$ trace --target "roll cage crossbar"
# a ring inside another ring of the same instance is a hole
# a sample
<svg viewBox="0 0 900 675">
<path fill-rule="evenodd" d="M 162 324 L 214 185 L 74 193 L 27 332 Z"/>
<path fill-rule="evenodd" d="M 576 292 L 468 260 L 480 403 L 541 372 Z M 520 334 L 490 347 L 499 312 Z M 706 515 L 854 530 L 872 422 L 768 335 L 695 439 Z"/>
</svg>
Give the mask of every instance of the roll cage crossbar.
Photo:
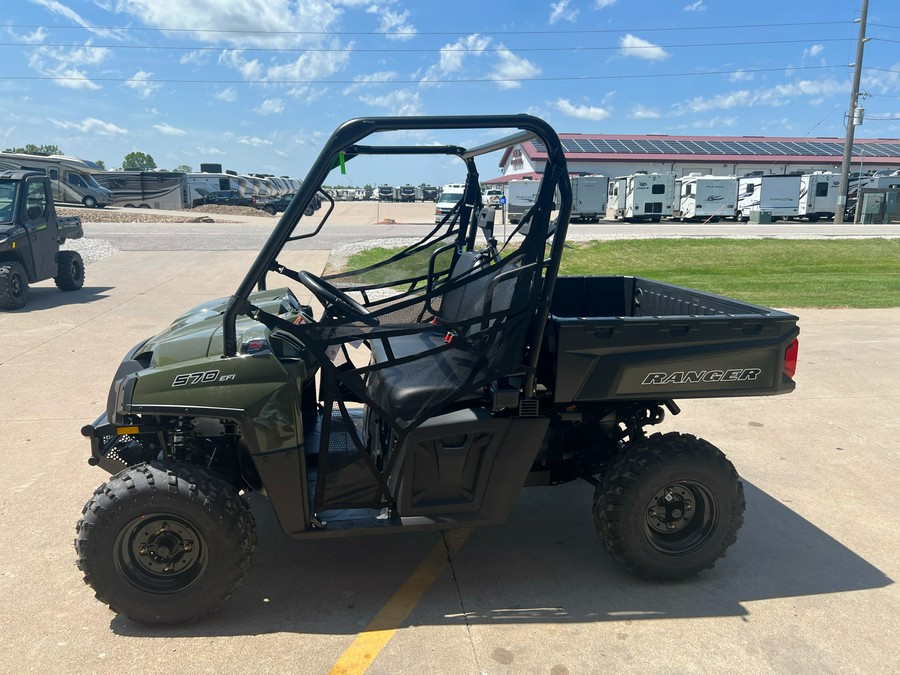
<svg viewBox="0 0 900 675">
<path fill-rule="evenodd" d="M 240 314 L 250 315 L 254 310 L 248 299 L 256 287 L 264 283 L 266 274 L 277 267 L 276 259 L 288 241 L 316 236 L 326 219 L 309 235 L 292 236 L 294 230 L 329 174 L 340 162 L 358 155 L 434 155 L 457 156 L 466 163 L 469 176 L 468 189 L 463 201 L 472 205 L 473 192 L 479 188 L 473 158 L 535 138 L 546 148 L 547 157 L 544 175 L 537 202 L 551 205 L 556 189 L 559 194 L 559 211 L 546 268 L 543 291 L 537 313 L 538 321 L 529 337 L 531 359 L 536 359 L 559 266 L 572 204 L 572 197 L 563 149 L 556 132 L 544 121 L 529 114 L 512 115 L 400 117 L 378 117 L 353 119 L 342 124 L 327 141 L 298 190 L 229 302 L 223 317 L 224 358 L 233 357 L 237 355 L 236 320 Z M 385 146 L 361 145 L 360 141 L 378 133 L 423 130 L 462 130 L 466 129 L 518 129 L 516 133 L 470 149 L 456 145 Z"/>
</svg>

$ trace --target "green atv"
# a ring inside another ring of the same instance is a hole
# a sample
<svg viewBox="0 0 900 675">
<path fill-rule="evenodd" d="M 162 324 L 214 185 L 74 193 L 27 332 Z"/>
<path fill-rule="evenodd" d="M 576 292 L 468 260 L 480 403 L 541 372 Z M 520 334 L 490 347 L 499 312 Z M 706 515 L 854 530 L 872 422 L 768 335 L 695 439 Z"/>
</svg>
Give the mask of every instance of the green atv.
<svg viewBox="0 0 900 675">
<path fill-rule="evenodd" d="M 233 296 L 198 306 L 131 350 L 117 368 L 103 415 L 82 430 L 91 443 L 91 463 L 114 475 L 87 502 L 77 526 L 77 563 L 100 601 L 140 622 L 170 623 L 194 620 L 219 607 L 249 574 L 257 541 L 246 493 L 267 497 L 284 532 L 297 539 L 500 524 L 505 520 L 523 486 L 550 486 L 581 479 L 593 486 L 595 527 L 613 557 L 639 576 L 661 579 L 681 579 L 713 565 L 735 539 L 744 509 L 743 489 L 733 467 L 714 445 L 686 434 L 647 435 L 644 429 L 679 411 L 674 398 L 774 394 L 792 391 L 797 355 L 796 316 L 634 276 L 558 277 L 573 198 L 563 148 L 551 126 L 530 115 L 366 118 L 348 121 L 333 133 Z M 277 260 L 287 244 L 318 235 L 336 208 L 322 185 L 349 161 L 456 157 L 465 171 L 465 191 L 452 210 L 417 242 L 369 266 L 323 276 L 288 268 Z M 497 240 L 493 210 L 482 203 L 476 158 L 527 141 L 541 148 L 546 164 L 537 199 L 513 230 Z M 485 130 L 518 129 L 517 134 L 469 147 Z M 322 310 L 301 304 L 290 285 L 310 291 Z M 324 208 L 308 222 L 303 216 L 319 197 Z M 398 138 L 427 138 L 420 146 L 388 142 Z M 430 142 L 438 132 L 450 142 L 440 145 Z M 382 146 L 363 142 L 371 137 L 389 140 Z M 272 274 L 284 281 L 269 289 Z"/>
<path fill-rule="evenodd" d="M 84 282 L 84 262 L 77 251 L 60 251 L 60 246 L 68 239 L 82 238 L 83 234 L 80 217 L 57 217 L 51 194 L 49 180 L 43 172 L 22 170 L 0 171 L 0 310 L 15 310 L 23 308 L 28 300 L 29 284 L 53 278 L 59 290 L 70 291 L 81 289 Z"/>
</svg>

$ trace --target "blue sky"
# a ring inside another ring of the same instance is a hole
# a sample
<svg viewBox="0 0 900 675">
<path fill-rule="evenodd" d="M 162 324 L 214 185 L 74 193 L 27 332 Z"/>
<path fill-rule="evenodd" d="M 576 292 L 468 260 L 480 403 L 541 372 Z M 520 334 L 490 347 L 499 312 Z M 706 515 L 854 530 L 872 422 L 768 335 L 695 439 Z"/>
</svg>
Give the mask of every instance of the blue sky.
<svg viewBox="0 0 900 675">
<path fill-rule="evenodd" d="M 129 151 L 150 153 L 162 169 L 215 161 L 240 173 L 263 172 L 302 177 L 326 137 L 342 121 L 356 116 L 530 112 L 549 120 L 559 132 L 719 135 L 843 136 L 855 51 L 861 1 L 607 0 L 508 1 L 419 0 L 5 0 L 0 29 L 2 47 L 0 147 L 55 143 L 65 152 L 118 167 Z M 856 136 L 896 138 L 900 132 L 900 1 L 870 0 L 863 86 L 866 120 Z M 439 183 L 458 178 L 447 163 L 410 163 L 388 169 L 376 163 L 349 165 L 345 183 Z M 481 166 L 483 179 L 499 175 L 495 160 Z"/>
</svg>

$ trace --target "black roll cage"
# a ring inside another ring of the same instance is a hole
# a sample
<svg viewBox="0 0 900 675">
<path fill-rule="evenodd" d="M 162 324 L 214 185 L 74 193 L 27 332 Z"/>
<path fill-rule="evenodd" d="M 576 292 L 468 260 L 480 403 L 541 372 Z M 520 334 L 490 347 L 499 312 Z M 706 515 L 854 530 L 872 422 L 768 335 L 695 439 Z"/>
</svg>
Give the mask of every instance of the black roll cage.
<svg viewBox="0 0 900 675">
<path fill-rule="evenodd" d="M 256 287 L 264 288 L 267 272 L 277 269 L 276 259 L 287 242 L 317 236 L 334 207 L 332 200 L 328 211 L 313 232 L 292 236 L 297 225 L 329 174 L 340 162 L 358 155 L 450 155 L 459 157 L 466 163 L 468 173 L 467 192 L 459 208 L 468 210 L 481 196 L 470 194 L 479 189 L 474 158 L 536 137 L 543 145 L 547 155 L 544 176 L 537 199 L 538 203 L 549 204 L 553 202 L 555 190 L 559 195 L 559 210 L 546 269 L 543 291 L 537 313 L 538 321 L 528 338 L 530 358 L 536 362 L 561 258 L 572 205 L 572 195 L 563 148 L 557 134 L 547 122 L 527 114 L 509 115 L 461 116 L 385 117 L 358 118 L 347 121 L 335 130 L 324 146 L 307 175 L 229 302 L 223 317 L 224 358 L 237 356 L 236 320 L 239 315 L 255 312 L 248 299 Z M 376 133 L 399 131 L 485 129 L 519 129 L 517 133 L 468 149 L 455 145 L 385 146 L 359 145 L 360 141 Z M 470 243 L 476 232 L 459 233 L 467 239 L 459 244 Z"/>
</svg>

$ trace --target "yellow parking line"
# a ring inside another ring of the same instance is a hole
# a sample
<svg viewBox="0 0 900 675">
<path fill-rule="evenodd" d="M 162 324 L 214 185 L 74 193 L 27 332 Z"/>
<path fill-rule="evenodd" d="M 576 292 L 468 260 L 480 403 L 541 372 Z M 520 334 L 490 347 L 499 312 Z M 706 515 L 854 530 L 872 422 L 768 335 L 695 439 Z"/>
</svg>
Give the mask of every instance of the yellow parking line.
<svg viewBox="0 0 900 675">
<path fill-rule="evenodd" d="M 440 541 L 385 605 L 356 638 L 330 669 L 329 675 L 360 675 L 366 671 L 394 634 L 402 625 L 430 587 L 440 576 L 448 565 L 448 547 L 451 553 L 459 550 L 471 533 L 471 529 L 449 531 L 444 534 L 444 540 Z"/>
</svg>

